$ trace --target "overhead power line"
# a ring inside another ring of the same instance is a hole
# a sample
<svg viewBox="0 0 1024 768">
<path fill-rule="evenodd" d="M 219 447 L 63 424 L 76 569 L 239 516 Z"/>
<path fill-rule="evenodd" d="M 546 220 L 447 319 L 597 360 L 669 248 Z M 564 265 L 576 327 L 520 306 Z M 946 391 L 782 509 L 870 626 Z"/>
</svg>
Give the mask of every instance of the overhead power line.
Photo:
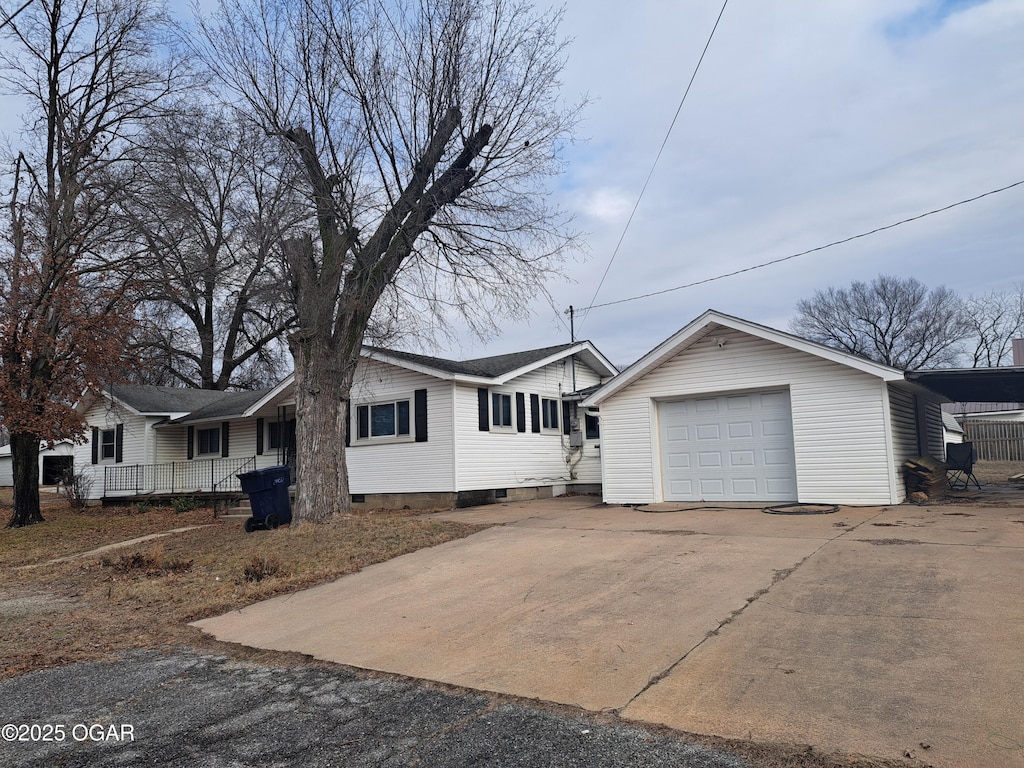
<svg viewBox="0 0 1024 768">
<path fill-rule="evenodd" d="M 793 254 L 722 274 L 674 287 L 576 309 L 575 311 L 585 311 L 635 301 L 705 284 L 766 267 L 843 244 L 915 221 L 1006 191 L 1024 184 L 1024 179 L 996 189 L 883 226 Z"/>
<path fill-rule="evenodd" d="M 8 16 L 0 9 L 0 13 L 5 17 L 2 23 L 0 23 L 0 30 L 7 26 L 11 22 L 35 0 L 28 0 L 12 14 Z"/>
<path fill-rule="evenodd" d="M 591 307 L 596 299 L 624 240 L 626 234 L 649 184 L 688 95 L 726 8 L 729 0 L 724 0 L 721 8 L 675 113 L 640 192 L 625 225 L 600 281 L 591 300 Z M 581 319 L 580 326 L 586 318 Z"/>
</svg>

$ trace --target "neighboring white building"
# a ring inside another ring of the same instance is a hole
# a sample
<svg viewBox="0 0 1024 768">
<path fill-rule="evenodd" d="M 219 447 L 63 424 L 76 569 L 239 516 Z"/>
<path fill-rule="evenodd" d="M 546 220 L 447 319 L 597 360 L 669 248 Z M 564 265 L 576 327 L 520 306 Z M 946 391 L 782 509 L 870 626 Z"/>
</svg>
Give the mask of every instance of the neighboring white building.
<svg viewBox="0 0 1024 768">
<path fill-rule="evenodd" d="M 56 485 L 63 481 L 64 473 L 69 470 L 73 471 L 73 444 L 69 441 L 59 441 L 52 447 L 41 446 L 39 457 L 39 476 L 41 485 Z M 11 448 L 9 444 L 0 447 L 0 487 L 6 487 L 13 486 L 13 466 Z"/>
<path fill-rule="evenodd" d="M 710 309 L 587 398 L 583 405 L 601 407 L 603 494 L 606 503 L 639 504 L 666 501 L 733 501 L 879 504 L 900 503 L 906 496 L 901 466 L 908 457 L 924 454 L 945 458 L 939 395 L 906 380 L 904 372 Z"/>
<path fill-rule="evenodd" d="M 354 501 L 372 506 L 451 506 L 576 491 L 597 491 L 601 483 L 597 418 L 577 410 L 581 390 L 595 387 L 616 373 L 613 367 L 589 341 L 462 362 L 369 347 L 364 348 L 353 386 L 347 462 Z M 216 392 L 145 386 L 110 388 L 104 395 L 80 406 L 89 430 L 89 442 L 75 449 L 75 467 L 88 475 L 94 498 L 236 490 L 238 472 L 294 462 L 295 420 L 292 376 L 276 387 L 258 392 Z"/>
<path fill-rule="evenodd" d="M 943 435 L 943 439 L 945 444 L 954 443 L 960 443 L 964 442 L 964 430 L 957 420 L 952 414 L 942 411 Z"/>
</svg>

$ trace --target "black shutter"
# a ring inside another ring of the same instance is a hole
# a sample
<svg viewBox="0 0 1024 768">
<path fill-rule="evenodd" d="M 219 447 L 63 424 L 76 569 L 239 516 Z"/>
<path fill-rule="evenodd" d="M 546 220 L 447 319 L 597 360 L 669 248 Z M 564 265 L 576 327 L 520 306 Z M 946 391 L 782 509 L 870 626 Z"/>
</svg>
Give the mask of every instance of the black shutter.
<svg viewBox="0 0 1024 768">
<path fill-rule="evenodd" d="M 415 442 L 426 442 L 428 438 L 427 431 L 428 420 L 427 417 L 427 389 L 419 389 L 414 391 L 414 403 L 415 411 L 414 420 Z"/>
<path fill-rule="evenodd" d="M 478 410 L 479 414 L 478 425 L 479 431 L 489 431 L 489 391 L 485 388 L 478 388 Z"/>
<path fill-rule="evenodd" d="M 221 433 L 221 456 L 225 458 L 229 456 L 229 422 L 222 422 Z"/>
<path fill-rule="evenodd" d="M 357 406 L 357 423 L 358 421 L 357 436 L 358 439 L 364 439 L 369 437 L 369 406 Z"/>
<path fill-rule="evenodd" d="M 98 427 L 92 427 L 92 447 L 91 462 L 94 466 L 99 463 L 99 451 L 100 431 Z"/>
<path fill-rule="evenodd" d="M 187 426 L 187 459 L 191 460 L 194 456 L 195 433 L 194 426 Z"/>
<path fill-rule="evenodd" d="M 538 433 L 541 431 L 540 408 L 540 400 L 539 395 L 535 394 L 530 394 L 531 420 L 531 432 Z"/>
<path fill-rule="evenodd" d="M 570 403 L 567 401 L 562 401 L 562 412 L 563 430 L 563 434 L 568 435 L 570 434 Z"/>
<path fill-rule="evenodd" d="M 117 424 L 115 428 L 115 463 L 123 463 L 123 446 L 124 424 Z"/>
<path fill-rule="evenodd" d="M 345 424 L 344 444 L 346 448 L 351 447 L 352 418 L 351 407 L 351 403 L 349 400 L 348 407 L 347 418 Z"/>
<path fill-rule="evenodd" d="M 525 394 L 517 392 L 515 396 L 516 400 L 517 431 L 521 433 L 526 432 Z"/>
<path fill-rule="evenodd" d="M 264 451 L 264 433 L 265 427 L 263 418 L 257 418 L 256 423 L 256 451 L 257 455 L 263 455 Z"/>
</svg>

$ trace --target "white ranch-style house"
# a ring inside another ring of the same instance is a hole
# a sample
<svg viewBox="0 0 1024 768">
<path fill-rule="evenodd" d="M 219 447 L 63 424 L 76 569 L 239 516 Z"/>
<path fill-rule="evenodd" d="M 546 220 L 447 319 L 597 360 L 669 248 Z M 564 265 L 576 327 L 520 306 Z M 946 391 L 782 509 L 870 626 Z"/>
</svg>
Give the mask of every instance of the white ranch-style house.
<svg viewBox="0 0 1024 768">
<path fill-rule="evenodd" d="M 352 393 L 347 458 L 353 502 L 370 506 L 436 507 L 466 505 L 500 499 L 522 499 L 574 491 L 595 493 L 601 485 L 599 427 L 596 415 L 580 408 L 581 392 L 596 387 L 616 373 L 613 365 L 588 341 L 504 355 L 457 361 L 364 346 Z M 73 448 L 75 471 L 85 476 L 91 499 L 239 491 L 237 473 L 293 462 L 295 422 L 292 376 L 272 389 L 246 392 L 220 392 L 149 386 L 115 386 L 79 406 L 88 426 L 87 442 Z"/>
</svg>

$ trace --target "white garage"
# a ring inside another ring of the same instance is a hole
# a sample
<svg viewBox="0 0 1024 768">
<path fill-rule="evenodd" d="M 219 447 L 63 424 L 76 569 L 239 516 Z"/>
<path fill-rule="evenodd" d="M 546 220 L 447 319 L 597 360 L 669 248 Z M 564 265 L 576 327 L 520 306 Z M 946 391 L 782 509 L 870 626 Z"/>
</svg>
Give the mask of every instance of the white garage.
<svg viewBox="0 0 1024 768">
<path fill-rule="evenodd" d="M 906 379 L 904 372 L 710 309 L 592 394 L 583 405 L 600 409 L 603 495 L 607 503 L 640 504 L 668 501 L 703 502 L 742 501 L 872 504 L 900 503 L 906 495 L 900 466 L 909 457 L 923 454 L 944 457 L 940 403 L 944 398 Z"/>
<path fill-rule="evenodd" d="M 786 501 L 796 499 L 796 471 L 794 457 L 792 425 L 788 390 L 733 394 L 663 402 L 658 404 L 663 492 L 665 501 L 771 500 Z"/>
</svg>

